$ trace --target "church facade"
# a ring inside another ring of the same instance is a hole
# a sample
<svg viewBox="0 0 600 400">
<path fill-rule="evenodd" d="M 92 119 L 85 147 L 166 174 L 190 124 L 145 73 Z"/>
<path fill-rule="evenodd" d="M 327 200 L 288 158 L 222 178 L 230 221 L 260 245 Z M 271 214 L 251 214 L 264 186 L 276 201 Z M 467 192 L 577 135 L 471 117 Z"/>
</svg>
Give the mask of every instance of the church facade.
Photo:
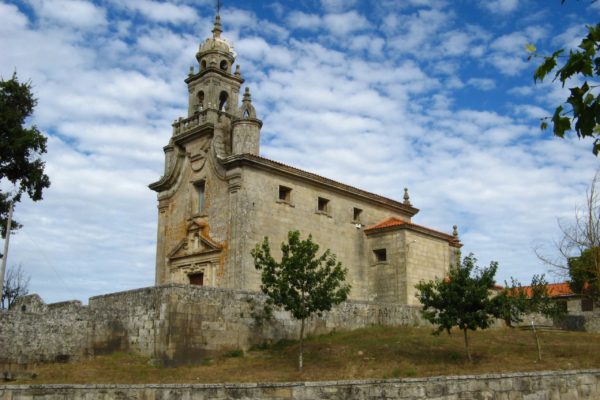
<svg viewBox="0 0 600 400">
<path fill-rule="evenodd" d="M 148 187 L 158 193 L 158 222 L 155 284 L 183 283 L 215 287 L 259 291 L 260 273 L 255 269 L 251 251 L 265 236 L 269 237 L 274 257 L 278 256 L 280 243 L 287 240 L 288 230 L 299 230 L 304 238 L 310 233 L 323 252 L 328 247 L 348 270 L 347 279 L 352 286 L 350 299 L 409 304 L 416 304 L 414 285 L 420 281 L 443 277 L 454 262 L 461 245 L 456 230 L 451 235 L 411 223 L 411 219 L 419 210 L 411 205 L 407 190 L 402 201 L 387 198 L 262 157 L 259 151 L 261 122 L 252 103 L 249 88 L 245 88 L 240 102 L 243 79 L 238 66 L 234 69 L 236 55 L 231 44 L 221 36 L 222 30 L 218 15 L 211 36 L 202 43 L 196 56 L 200 70 L 191 69 L 186 80 L 189 94 L 188 115 L 175 121 L 171 138 L 165 148 L 165 175 Z"/>
</svg>

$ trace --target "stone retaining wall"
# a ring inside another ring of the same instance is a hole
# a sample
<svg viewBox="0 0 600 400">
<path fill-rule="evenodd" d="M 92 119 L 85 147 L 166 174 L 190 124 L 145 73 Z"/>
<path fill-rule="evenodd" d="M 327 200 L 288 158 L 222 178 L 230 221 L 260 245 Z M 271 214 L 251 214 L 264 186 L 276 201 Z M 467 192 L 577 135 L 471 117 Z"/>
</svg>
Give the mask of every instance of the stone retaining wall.
<svg viewBox="0 0 600 400">
<path fill-rule="evenodd" d="M 35 294 L 21 299 L 12 310 L 0 312 L 0 366 L 23 365 L 52 361 L 67 361 L 114 351 L 131 351 L 154 359 L 163 364 L 177 364 L 198 361 L 211 352 L 234 349 L 246 349 L 253 345 L 284 339 L 297 338 L 299 330 L 298 322 L 285 311 L 274 309 L 271 316 L 264 311 L 266 297 L 259 293 L 174 284 L 92 297 L 86 307 L 79 302 L 46 304 Z M 349 330 L 374 325 L 423 325 L 418 307 L 395 304 L 349 301 L 318 317 L 310 318 L 307 327 L 307 334 L 320 334 L 339 329 Z"/>
<path fill-rule="evenodd" d="M 460 376 L 385 380 L 256 384 L 152 385 L 54 385 L 0 386 L 0 400 L 70 400 L 81 399 L 92 400 L 125 399 L 148 400 L 217 400 L 234 399 L 251 400 L 255 399 L 278 400 L 290 399 L 305 400 L 325 399 L 334 400 L 425 399 L 446 400 L 469 399 L 496 400 L 590 400 L 600 398 L 600 370 L 588 370 L 584 371 L 560 371 Z"/>
</svg>

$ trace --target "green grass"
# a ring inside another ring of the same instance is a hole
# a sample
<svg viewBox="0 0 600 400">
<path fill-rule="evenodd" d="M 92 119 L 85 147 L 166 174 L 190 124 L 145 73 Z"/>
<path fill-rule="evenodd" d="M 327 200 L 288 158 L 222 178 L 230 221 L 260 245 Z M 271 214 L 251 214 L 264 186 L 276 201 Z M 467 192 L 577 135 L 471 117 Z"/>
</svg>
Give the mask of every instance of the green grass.
<svg viewBox="0 0 600 400">
<path fill-rule="evenodd" d="M 305 368 L 302 374 L 296 371 L 298 342 L 286 340 L 270 345 L 257 346 L 247 352 L 232 350 L 193 366 L 170 368 L 152 366 L 147 358 L 131 354 L 119 353 L 67 364 L 51 364 L 39 365 L 32 369 L 39 375 L 35 381 L 26 383 L 187 383 L 250 382 L 392 378 L 546 370 L 600 368 L 600 335 L 577 332 L 540 332 L 543 360 L 538 362 L 535 340 L 531 332 L 505 328 L 469 333 L 474 361 L 470 363 L 465 357 L 462 333 L 431 335 L 431 328 L 393 328 L 376 326 L 351 332 L 339 332 L 308 338 L 305 342 Z"/>
</svg>

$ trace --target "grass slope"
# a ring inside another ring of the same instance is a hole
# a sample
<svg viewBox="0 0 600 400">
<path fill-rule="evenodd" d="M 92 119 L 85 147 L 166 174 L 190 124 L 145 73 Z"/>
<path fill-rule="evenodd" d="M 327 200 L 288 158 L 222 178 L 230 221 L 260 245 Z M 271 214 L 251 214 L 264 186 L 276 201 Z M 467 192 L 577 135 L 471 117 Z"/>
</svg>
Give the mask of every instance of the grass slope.
<svg viewBox="0 0 600 400">
<path fill-rule="evenodd" d="M 39 378 L 26 383 L 205 383 L 330 380 L 409 377 L 489 373 L 521 371 L 600 368 L 600 334 L 573 332 L 540 332 L 543 360 L 538 363 L 535 342 L 532 332 L 509 329 L 495 329 L 470 333 L 474 362 L 470 363 L 465 359 L 462 332 L 433 336 L 428 328 L 394 328 L 377 326 L 350 332 L 339 332 L 307 339 L 305 346 L 305 370 L 301 375 L 296 371 L 298 342 L 283 342 L 244 353 L 239 350 L 225 353 L 200 365 L 171 368 L 149 366 L 148 359 L 130 354 L 115 354 L 69 364 L 45 364 L 35 368 Z"/>
</svg>

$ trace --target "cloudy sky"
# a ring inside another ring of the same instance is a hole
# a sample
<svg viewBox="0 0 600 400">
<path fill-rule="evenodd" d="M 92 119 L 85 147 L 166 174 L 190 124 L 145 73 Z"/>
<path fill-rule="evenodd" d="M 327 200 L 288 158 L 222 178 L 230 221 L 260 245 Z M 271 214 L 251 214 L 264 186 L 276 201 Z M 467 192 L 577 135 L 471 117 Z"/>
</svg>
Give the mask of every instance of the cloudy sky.
<svg viewBox="0 0 600 400">
<path fill-rule="evenodd" d="M 221 13 L 225 37 L 232 41 L 263 126 L 261 155 L 399 200 L 408 186 L 413 204 L 421 210 L 413 222 L 448 232 L 457 223 L 465 252 L 474 252 L 482 264 L 498 260 L 500 283 L 511 276 L 527 282 L 534 273 L 548 272 L 532 250 L 558 238 L 557 218 L 572 218 L 576 206 L 584 200 L 585 190 L 599 165 L 588 141 L 557 139 L 539 129 L 539 118 L 548 115 L 565 96 L 565 89 L 551 82 L 535 85 L 531 76 L 538 61 L 528 62 L 525 44 L 534 43 L 542 53 L 576 45 L 587 24 L 598 22 L 600 4 L 578 1 L 492 0 L 483 1 L 457 0 L 295 0 L 224 0 Z M 8 267 L 20 264 L 31 277 L 30 289 L 48 301 L 87 300 L 88 296 L 153 285 L 157 209 L 155 193 L 146 187 L 163 173 L 163 146 L 169 141 L 171 121 L 186 114 L 187 91 L 184 81 L 199 44 L 211 33 L 215 1 L 87 0 L 0 1 L 0 74 L 7 80 L 16 69 L 20 80 L 30 80 L 39 102 L 32 121 L 49 137 L 45 164 L 52 183 L 41 202 L 22 201 L 15 210 L 15 218 L 26 226 L 11 238 Z"/>
</svg>

